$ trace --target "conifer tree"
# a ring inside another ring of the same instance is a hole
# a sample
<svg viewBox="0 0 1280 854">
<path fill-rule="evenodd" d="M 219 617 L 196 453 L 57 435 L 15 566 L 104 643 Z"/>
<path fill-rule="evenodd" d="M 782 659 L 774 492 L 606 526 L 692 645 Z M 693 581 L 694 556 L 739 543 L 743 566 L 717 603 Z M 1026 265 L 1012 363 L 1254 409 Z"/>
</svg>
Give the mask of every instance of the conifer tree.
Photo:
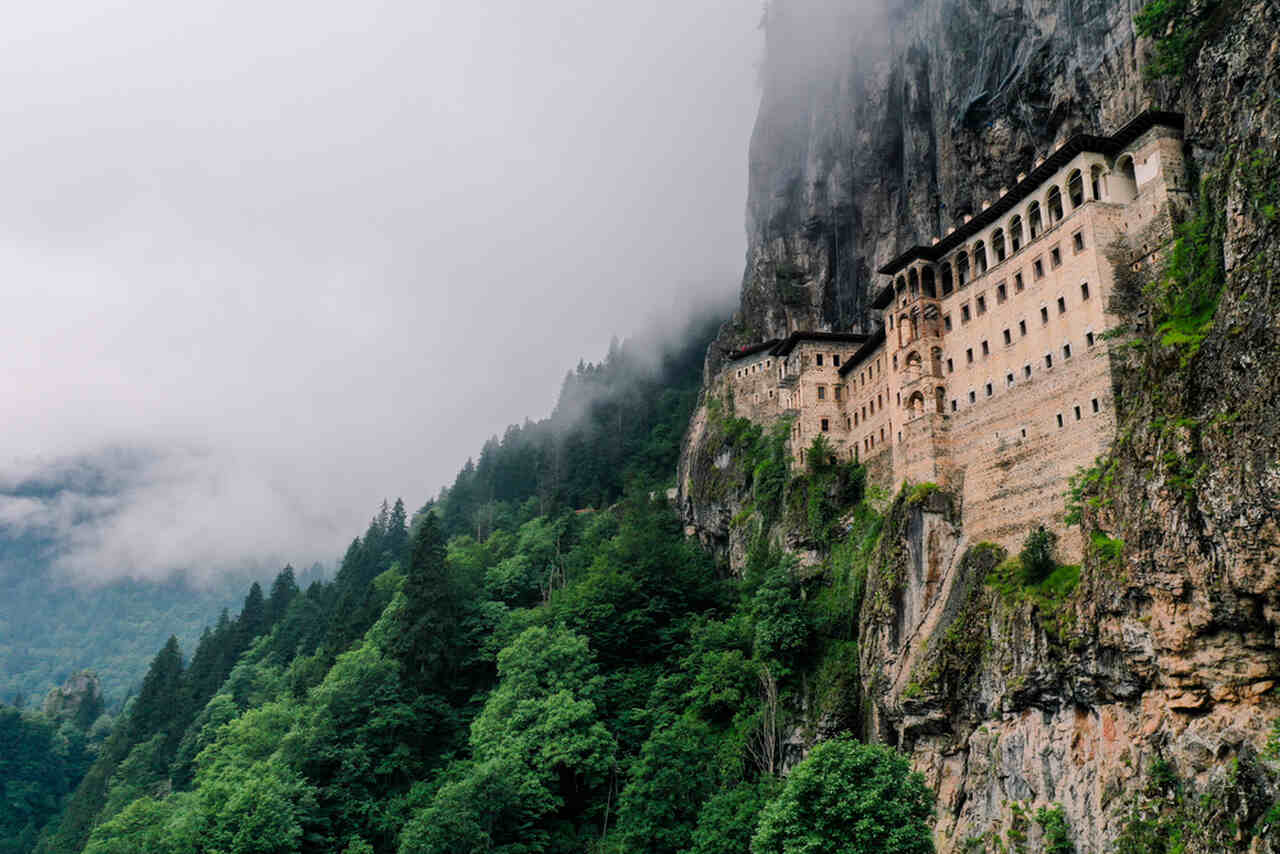
<svg viewBox="0 0 1280 854">
<path fill-rule="evenodd" d="M 267 615 L 270 623 L 274 624 L 282 618 L 292 600 L 299 592 L 292 566 L 287 564 L 284 569 L 279 573 L 273 583 L 267 606 Z"/>
<path fill-rule="evenodd" d="M 448 671 L 449 664 L 447 651 L 455 637 L 460 614 L 455 595 L 450 586 L 446 557 L 445 541 L 434 513 L 428 513 L 418 525 L 414 534 L 403 591 L 407 601 L 402 616 L 402 626 L 395 651 L 409 673 L 421 684 L 433 682 L 436 676 Z"/>
<path fill-rule="evenodd" d="M 408 543 L 408 533 L 406 511 L 402 498 L 397 498 L 389 514 L 386 530 L 386 550 L 389 554 L 391 561 L 399 561 L 404 559 L 404 553 Z"/>
<path fill-rule="evenodd" d="M 133 705 L 131 715 L 131 736 L 134 743 L 142 741 L 156 734 L 169 731 L 173 723 L 181 718 L 183 687 L 183 661 L 177 637 L 171 636 L 153 661 L 144 679 L 138 696 Z"/>
</svg>

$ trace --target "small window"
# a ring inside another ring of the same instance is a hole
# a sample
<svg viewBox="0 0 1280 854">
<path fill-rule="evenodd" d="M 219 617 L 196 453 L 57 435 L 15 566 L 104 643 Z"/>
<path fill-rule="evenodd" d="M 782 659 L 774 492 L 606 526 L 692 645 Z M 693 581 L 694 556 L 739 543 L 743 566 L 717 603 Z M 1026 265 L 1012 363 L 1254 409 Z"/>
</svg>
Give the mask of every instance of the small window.
<svg viewBox="0 0 1280 854">
<path fill-rule="evenodd" d="M 1073 407 L 1074 412 L 1075 420 L 1079 422 L 1082 418 L 1082 413 L 1081 408 L 1078 404 Z"/>
<path fill-rule="evenodd" d="M 823 354 L 816 354 L 816 366 L 823 366 L 824 362 L 823 361 Z"/>
<path fill-rule="evenodd" d="M 1024 284 L 1022 272 L 1017 272 L 1014 277 L 1014 287 L 1015 293 L 1024 291 Z"/>
<path fill-rule="evenodd" d="M 986 310 L 986 306 L 985 295 L 980 295 L 976 297 L 977 314 L 980 315 L 985 314 Z"/>
<path fill-rule="evenodd" d="M 947 368 L 947 373 L 954 373 L 954 366 L 952 358 L 947 358 L 946 362 Z"/>
<path fill-rule="evenodd" d="M 893 317 L 891 314 L 888 318 L 888 327 L 890 331 L 894 328 L 893 323 Z"/>
<path fill-rule="evenodd" d="M 1073 236 L 1073 242 L 1075 251 L 1078 252 L 1083 251 L 1085 244 L 1083 233 L 1078 231 Z"/>
<path fill-rule="evenodd" d="M 825 400 L 826 396 L 826 387 L 821 385 L 817 386 L 817 400 Z"/>
<path fill-rule="evenodd" d="M 1071 344 L 1067 343 L 1063 345 L 1063 356 L 1064 360 L 1071 358 Z"/>
<path fill-rule="evenodd" d="M 833 392 L 834 400 L 839 401 L 842 399 L 842 386 L 838 385 L 833 387 Z"/>
<path fill-rule="evenodd" d="M 966 304 L 961 306 L 961 323 L 968 323 L 970 320 L 970 307 Z"/>
<path fill-rule="evenodd" d="M 892 358 L 892 364 L 893 370 L 897 371 L 898 365 L 898 359 L 895 353 Z"/>
<path fill-rule="evenodd" d="M 1044 359 L 1046 369 L 1052 368 L 1053 364 L 1053 359 L 1052 354 L 1045 354 Z"/>
<path fill-rule="evenodd" d="M 1099 400 L 1095 397 L 1091 401 L 1091 407 L 1093 413 L 1098 413 L 1100 410 Z"/>
<path fill-rule="evenodd" d="M 1057 297 L 1057 306 L 1059 314 L 1065 313 L 1067 309 L 1065 299 L 1064 297 Z"/>
<path fill-rule="evenodd" d="M 1042 259 L 1036 259 L 1033 263 L 1033 275 L 1036 280 L 1043 278 L 1044 274 L 1043 262 Z"/>
<path fill-rule="evenodd" d="M 1060 249 L 1058 247 L 1054 247 L 1050 253 L 1051 268 L 1056 268 L 1060 266 L 1062 262 Z"/>
<path fill-rule="evenodd" d="M 983 340 L 981 343 L 982 354 L 984 358 L 990 355 L 989 341 Z"/>
<path fill-rule="evenodd" d="M 944 329 L 948 332 L 952 330 L 952 319 L 950 314 L 944 316 Z"/>
<path fill-rule="evenodd" d="M 968 364 L 972 364 L 974 360 L 973 348 L 966 348 L 966 361 Z"/>
<path fill-rule="evenodd" d="M 1024 377 L 1028 379 L 1032 376 L 1032 367 L 1030 364 L 1026 364 L 1023 369 Z"/>
<path fill-rule="evenodd" d="M 1043 324 L 1047 324 L 1049 320 L 1049 313 L 1047 307 L 1042 306 L 1040 310 L 1041 318 Z"/>
<path fill-rule="evenodd" d="M 832 354 L 832 365 L 837 367 L 841 364 L 840 357 L 838 354 Z"/>
<path fill-rule="evenodd" d="M 1007 285 L 1003 282 L 996 286 L 996 293 L 997 303 L 1001 304 L 1005 302 L 1007 298 Z"/>
<path fill-rule="evenodd" d="M 1003 332 L 1004 345 L 1009 346 L 1012 342 L 1012 337 L 1011 330 L 1005 329 Z"/>
<path fill-rule="evenodd" d="M 821 421 L 821 428 L 822 432 L 829 432 L 829 419 L 823 418 Z"/>
<path fill-rule="evenodd" d="M 1025 439 L 1027 434 L 1026 431 L 1026 427 L 1021 427 L 1020 432 L 1021 438 Z"/>
<path fill-rule="evenodd" d="M 1006 374 L 1006 383 L 1007 387 L 1012 387 L 1015 383 L 1015 375 L 1011 372 Z"/>
<path fill-rule="evenodd" d="M 969 403 L 972 404 L 976 403 L 976 391 L 970 390 L 968 394 Z"/>
<path fill-rule="evenodd" d="M 1027 325 L 1025 320 L 1020 320 L 1018 325 L 1019 327 L 1020 336 L 1027 336 Z"/>
<path fill-rule="evenodd" d="M 1056 415 L 1057 425 L 1061 429 L 1064 425 L 1064 421 L 1063 416 L 1060 412 Z"/>
<path fill-rule="evenodd" d="M 1080 287 L 1081 291 L 1081 296 L 1082 300 L 1088 300 L 1090 296 L 1089 286 L 1087 282 L 1082 282 Z"/>
<path fill-rule="evenodd" d="M 991 397 L 993 394 L 993 385 L 990 381 L 985 384 L 985 393 L 987 397 Z"/>
<path fill-rule="evenodd" d="M 958 409 L 958 401 L 955 399 L 951 399 L 951 411 L 956 412 Z"/>
</svg>

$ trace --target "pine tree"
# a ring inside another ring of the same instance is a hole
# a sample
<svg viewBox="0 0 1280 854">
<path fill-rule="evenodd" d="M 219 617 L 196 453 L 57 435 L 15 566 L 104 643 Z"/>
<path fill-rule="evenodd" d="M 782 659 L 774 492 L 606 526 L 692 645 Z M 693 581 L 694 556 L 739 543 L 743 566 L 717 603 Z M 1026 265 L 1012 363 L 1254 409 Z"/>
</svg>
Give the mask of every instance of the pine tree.
<svg viewBox="0 0 1280 854">
<path fill-rule="evenodd" d="M 284 569 L 279 573 L 273 583 L 267 606 L 267 615 L 269 622 L 273 625 L 282 618 L 292 600 L 299 592 L 292 566 L 287 564 Z"/>
<path fill-rule="evenodd" d="M 385 533 L 386 541 L 385 550 L 389 553 L 391 561 L 403 561 L 408 541 L 407 517 L 403 499 L 397 498 L 390 512 Z"/>
<path fill-rule="evenodd" d="M 402 614 L 402 626 L 397 638 L 395 651 L 407 670 L 420 685 L 435 682 L 437 677 L 448 672 L 450 665 L 448 649 L 456 637 L 460 615 L 455 593 L 451 589 L 446 557 L 445 541 L 434 513 L 428 513 L 418 525 L 414 535 L 403 591 L 407 601 Z"/>
<path fill-rule="evenodd" d="M 130 722 L 132 742 L 138 743 L 156 734 L 168 732 L 181 719 L 183 712 L 183 661 L 177 637 L 172 635 L 153 661 L 144 679 L 139 693 L 132 707 Z"/>
<path fill-rule="evenodd" d="M 246 598 L 240 615 L 237 621 L 237 655 L 247 649 L 252 640 L 264 631 L 267 626 L 267 616 L 266 605 L 260 584 L 255 581 L 251 586 Z"/>
</svg>

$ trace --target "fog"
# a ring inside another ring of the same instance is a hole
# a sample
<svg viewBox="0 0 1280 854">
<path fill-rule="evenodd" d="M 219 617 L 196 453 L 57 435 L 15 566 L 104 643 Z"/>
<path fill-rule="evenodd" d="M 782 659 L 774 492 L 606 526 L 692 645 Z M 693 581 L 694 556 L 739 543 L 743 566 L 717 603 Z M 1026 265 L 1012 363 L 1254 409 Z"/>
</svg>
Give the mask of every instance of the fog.
<svg viewBox="0 0 1280 854">
<path fill-rule="evenodd" d="M 59 544 L 56 571 L 80 580 L 191 575 L 334 560 L 387 496 L 419 507 L 505 424 L 547 414 L 566 369 L 604 354 L 610 338 L 656 324 L 670 326 L 693 306 L 726 302 L 736 291 L 743 259 L 747 145 L 759 95 L 755 78 L 761 51 L 759 0 L 666 0 L 637 4 L 561 0 L 454 3 L 207 0 L 196 5 L 144 0 L 68 0 L 24 7 L 10 15 L 0 77 L 0 276 L 5 294 L 0 352 L 0 526 L 9 537 L 35 533 Z"/>
</svg>

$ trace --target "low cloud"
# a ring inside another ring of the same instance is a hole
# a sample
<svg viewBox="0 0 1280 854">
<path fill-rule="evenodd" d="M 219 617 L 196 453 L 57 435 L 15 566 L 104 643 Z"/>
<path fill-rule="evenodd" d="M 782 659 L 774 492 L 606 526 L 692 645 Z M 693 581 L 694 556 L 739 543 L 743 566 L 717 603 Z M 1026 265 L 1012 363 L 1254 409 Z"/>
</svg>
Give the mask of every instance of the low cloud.
<svg viewBox="0 0 1280 854">
<path fill-rule="evenodd" d="M 736 289 L 742 257 L 747 142 L 757 97 L 752 73 L 760 51 L 756 0 L 659 0 L 654 4 L 457 3 L 220 2 L 187 7 L 153 0 L 111 5 L 76 0 L 17 10 L 0 68 L 0 275 L 5 283 L 5 332 L 0 341 L 0 528 L 7 537 L 39 537 L 51 544 L 61 574 L 90 581 L 188 572 L 197 577 L 254 566 L 334 560 L 386 496 L 420 505 L 504 425 L 548 413 L 566 368 L 603 355 L 612 334 L 626 335 Z"/>
</svg>

